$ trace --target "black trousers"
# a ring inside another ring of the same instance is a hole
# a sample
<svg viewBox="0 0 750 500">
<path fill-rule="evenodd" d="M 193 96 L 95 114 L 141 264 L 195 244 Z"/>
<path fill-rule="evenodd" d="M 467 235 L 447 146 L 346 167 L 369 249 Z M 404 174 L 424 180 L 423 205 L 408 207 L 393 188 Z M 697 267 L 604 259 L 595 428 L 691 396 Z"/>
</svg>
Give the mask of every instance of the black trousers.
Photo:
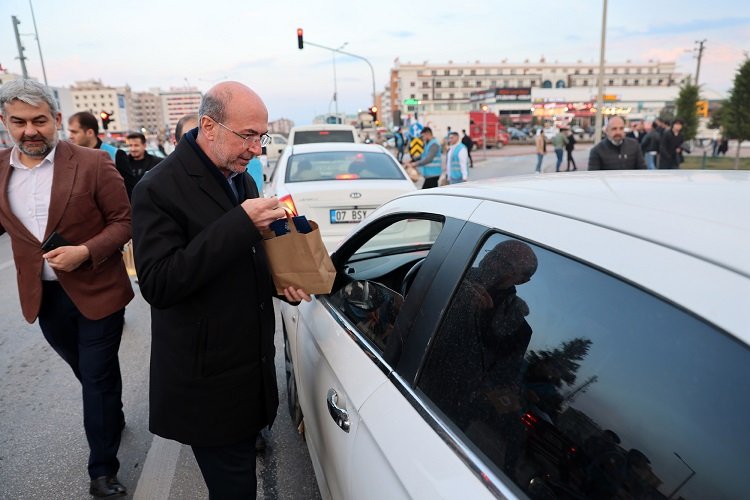
<svg viewBox="0 0 750 500">
<path fill-rule="evenodd" d="M 235 444 L 224 446 L 191 446 L 209 492 L 209 500 L 240 500 L 255 499 L 257 494 L 256 461 L 255 443 L 257 435 L 249 439 Z"/>
<path fill-rule="evenodd" d="M 428 177 L 425 177 L 425 180 L 422 189 L 427 189 L 434 188 L 438 187 L 439 176 L 432 176 Z"/>
<path fill-rule="evenodd" d="M 82 385 L 84 427 L 90 451 L 88 469 L 91 478 L 114 474 L 120 469 L 117 455 L 124 418 L 121 399 L 122 385 L 118 353 L 123 328 L 124 308 L 101 320 L 91 320 L 84 318 L 57 281 L 44 281 L 43 286 L 43 295 L 39 318 L 39 322 L 43 335 L 53 349 L 67 362 Z"/>
</svg>

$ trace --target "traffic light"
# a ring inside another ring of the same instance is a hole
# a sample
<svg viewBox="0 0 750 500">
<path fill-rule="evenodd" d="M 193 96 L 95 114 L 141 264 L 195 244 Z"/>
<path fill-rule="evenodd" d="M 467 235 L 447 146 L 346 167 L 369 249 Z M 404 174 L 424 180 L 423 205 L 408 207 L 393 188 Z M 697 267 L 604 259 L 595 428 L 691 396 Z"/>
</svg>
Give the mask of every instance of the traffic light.
<svg viewBox="0 0 750 500">
<path fill-rule="evenodd" d="M 302 28 L 298 28 L 297 30 L 298 48 L 299 49 L 303 49 L 303 30 Z"/>
<path fill-rule="evenodd" d="M 372 120 L 373 124 L 377 124 L 378 120 L 377 117 L 377 113 L 378 109 L 377 106 L 371 106 L 368 111 L 372 118 Z"/>
<path fill-rule="evenodd" d="M 111 113 L 110 113 L 103 111 L 100 114 L 101 119 L 103 128 L 104 130 L 108 130 L 109 126 L 109 122 L 110 123 L 112 119 L 111 117 Z"/>
</svg>

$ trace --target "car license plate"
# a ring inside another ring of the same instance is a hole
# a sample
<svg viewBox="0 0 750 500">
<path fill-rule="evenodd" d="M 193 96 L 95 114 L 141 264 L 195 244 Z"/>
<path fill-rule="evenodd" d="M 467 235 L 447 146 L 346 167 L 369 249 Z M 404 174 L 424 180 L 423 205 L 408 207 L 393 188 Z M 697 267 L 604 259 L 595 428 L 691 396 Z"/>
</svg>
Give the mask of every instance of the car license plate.
<svg viewBox="0 0 750 500">
<path fill-rule="evenodd" d="M 358 223 L 365 219 L 368 213 L 369 209 L 330 209 L 330 224 L 345 223 Z"/>
</svg>

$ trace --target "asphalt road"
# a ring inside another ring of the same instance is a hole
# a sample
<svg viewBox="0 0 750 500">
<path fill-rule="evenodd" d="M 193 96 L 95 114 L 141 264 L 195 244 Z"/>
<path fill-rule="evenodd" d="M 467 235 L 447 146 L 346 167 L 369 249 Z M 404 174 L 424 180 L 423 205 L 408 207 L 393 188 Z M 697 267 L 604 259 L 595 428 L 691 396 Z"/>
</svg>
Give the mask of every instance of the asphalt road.
<svg viewBox="0 0 750 500">
<path fill-rule="evenodd" d="M 46 343 L 37 324 L 28 325 L 21 315 L 8 235 L 1 235 L 0 240 L 0 500 L 61 499 L 88 499 L 87 448 L 83 430 L 80 387 L 71 370 Z M 119 456 L 121 463 L 119 478 L 129 491 L 129 498 L 141 500 L 204 500 L 209 496 L 189 447 L 156 437 L 148 431 L 148 368 L 150 349 L 150 308 L 133 285 L 137 295 L 126 310 L 126 321 L 120 352 L 123 380 L 123 399 L 127 424 L 123 433 Z M 279 327 L 276 337 L 276 359 L 280 406 L 276 422 L 271 432 L 268 450 L 257 459 L 259 491 L 258 499 L 313 499 L 320 498 L 305 442 L 292 425 L 287 410 L 282 338 Z"/>
</svg>

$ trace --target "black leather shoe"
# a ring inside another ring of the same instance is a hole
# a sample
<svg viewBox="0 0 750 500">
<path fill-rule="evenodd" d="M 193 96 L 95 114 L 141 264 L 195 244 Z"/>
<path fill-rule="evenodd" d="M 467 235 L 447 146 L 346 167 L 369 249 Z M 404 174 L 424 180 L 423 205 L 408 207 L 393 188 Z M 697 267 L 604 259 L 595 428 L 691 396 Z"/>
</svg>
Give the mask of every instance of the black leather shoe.
<svg viewBox="0 0 750 500">
<path fill-rule="evenodd" d="M 108 498 L 121 497 L 127 494 L 126 488 L 121 484 L 115 475 L 103 476 L 91 480 L 90 487 L 90 494 L 99 498 Z"/>
</svg>

